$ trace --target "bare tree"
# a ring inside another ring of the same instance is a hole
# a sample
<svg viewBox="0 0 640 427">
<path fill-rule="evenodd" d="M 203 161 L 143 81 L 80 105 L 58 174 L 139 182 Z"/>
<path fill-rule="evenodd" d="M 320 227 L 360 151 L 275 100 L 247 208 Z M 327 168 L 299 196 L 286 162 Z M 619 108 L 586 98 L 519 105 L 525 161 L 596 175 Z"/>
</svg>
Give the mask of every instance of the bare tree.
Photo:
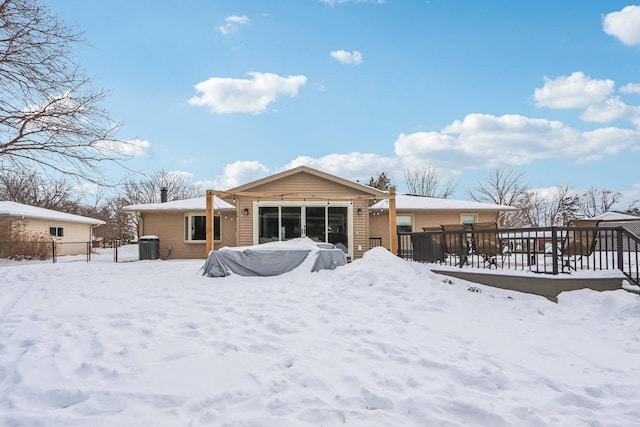
<svg viewBox="0 0 640 427">
<path fill-rule="evenodd" d="M 429 165 L 423 169 L 405 169 L 404 174 L 405 182 L 407 186 L 409 193 L 428 197 L 449 198 L 455 191 L 458 183 L 451 179 L 444 182 L 433 166 Z"/>
<path fill-rule="evenodd" d="M 612 207 L 622 199 L 622 193 L 606 189 L 599 190 L 594 187 L 591 187 L 581 195 L 579 205 L 580 212 L 583 216 L 590 217 L 594 217 L 609 211 Z"/>
<path fill-rule="evenodd" d="M 85 206 L 81 207 L 79 214 L 105 221 L 103 225 L 94 229 L 93 234 L 94 238 L 100 241 L 105 242 L 116 240 L 130 240 L 136 233 L 136 224 L 132 215 L 120 209 L 129 203 L 121 197 L 109 197 L 97 205 L 93 206 Z"/>
<path fill-rule="evenodd" d="M 16 174 L 6 171 L 0 174 L 0 200 L 6 200 L 44 208 L 62 211 L 70 213 L 77 213 L 80 205 L 80 201 L 75 193 L 72 185 L 63 177 L 44 177 L 36 172 L 29 172 L 20 174 Z"/>
<path fill-rule="evenodd" d="M 495 169 L 486 175 L 484 181 L 479 184 L 477 188 L 466 191 L 470 198 L 478 202 L 496 204 L 521 208 L 527 193 L 527 185 L 523 182 L 524 178 L 524 173 L 509 169 Z M 499 226 L 504 227 L 514 227 L 522 224 L 523 220 L 520 213 L 512 212 L 504 212 L 498 217 Z"/>
<path fill-rule="evenodd" d="M 371 177 L 368 185 L 371 187 L 376 188 L 383 191 L 387 191 L 392 183 L 392 179 L 388 177 L 384 171 L 379 172 L 377 177 Z"/>
<path fill-rule="evenodd" d="M 55 170 L 74 177 L 104 184 L 106 180 L 101 168 L 104 161 L 111 161 L 121 164 L 127 157 L 123 149 L 134 144 L 129 141 L 119 141 L 114 138 L 117 127 L 106 111 L 99 106 L 105 96 L 105 92 L 93 89 L 89 79 L 81 69 L 72 54 L 73 49 L 83 42 L 82 35 L 66 26 L 39 0 L 0 0 L 0 169 L 13 171 L 17 173 L 37 167 L 46 170 Z"/>
<path fill-rule="evenodd" d="M 204 191 L 195 187 L 193 183 L 182 174 L 173 172 L 167 172 L 161 169 L 154 172 L 149 176 L 138 179 L 130 179 L 123 184 L 123 192 L 122 197 L 126 200 L 128 204 L 160 203 L 160 188 L 167 188 L 168 200 L 181 200 L 203 196 Z"/>
<path fill-rule="evenodd" d="M 529 190 L 524 193 L 518 203 L 520 210 L 518 226 L 535 227 L 547 226 L 547 217 L 548 201 L 538 190 Z"/>
<path fill-rule="evenodd" d="M 522 225 L 535 227 L 562 226 L 578 216 L 579 208 L 579 197 L 570 185 L 566 185 L 554 187 L 550 192 L 544 192 L 540 190 L 530 190 L 525 193 L 519 203 Z"/>
</svg>

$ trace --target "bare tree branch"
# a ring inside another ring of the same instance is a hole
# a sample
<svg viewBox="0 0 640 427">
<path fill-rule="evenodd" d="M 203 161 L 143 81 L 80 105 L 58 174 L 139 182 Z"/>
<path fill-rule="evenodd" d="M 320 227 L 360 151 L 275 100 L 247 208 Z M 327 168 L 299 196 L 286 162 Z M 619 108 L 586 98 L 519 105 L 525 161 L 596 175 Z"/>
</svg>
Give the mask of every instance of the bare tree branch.
<svg viewBox="0 0 640 427">
<path fill-rule="evenodd" d="M 104 160 L 120 164 L 129 157 L 125 151 L 108 147 L 126 148 L 132 142 L 119 140 L 114 137 L 118 127 L 100 104 L 106 96 L 105 92 L 93 89 L 90 81 L 76 62 L 72 52 L 75 47 L 83 42 L 82 35 L 61 23 L 39 0 L 0 0 L 0 169 L 17 172 L 37 168 L 62 172 L 67 175 L 105 185 L 107 181 L 102 169 Z"/>
<path fill-rule="evenodd" d="M 407 168 L 404 172 L 404 177 L 409 193 L 428 197 L 447 198 L 451 197 L 455 191 L 458 183 L 451 179 L 444 183 L 434 167 L 430 165 L 421 170 L 416 169 L 412 170 Z"/>
<path fill-rule="evenodd" d="M 44 177 L 35 172 L 31 172 L 16 174 L 7 172 L 0 174 L 0 200 L 4 200 L 61 211 L 72 213 L 77 213 L 80 203 L 78 197 L 74 195 L 73 187 L 62 177 Z"/>
<path fill-rule="evenodd" d="M 519 204 L 521 225 L 534 227 L 543 226 L 562 226 L 567 224 L 571 220 L 577 218 L 579 209 L 579 197 L 570 185 L 555 186 L 550 193 L 539 190 L 530 190 L 525 193 Z"/>
<path fill-rule="evenodd" d="M 590 217 L 594 217 L 609 211 L 612 207 L 622 199 L 622 193 L 606 189 L 597 190 L 595 187 L 591 187 L 581 195 L 579 205 L 580 212 L 583 216 Z"/>
<path fill-rule="evenodd" d="M 205 192 L 195 187 L 188 179 L 182 175 L 171 172 L 167 172 L 161 169 L 154 172 L 149 176 L 138 179 L 130 179 L 123 184 L 122 197 L 127 200 L 127 204 L 135 204 L 160 203 L 160 188 L 167 188 L 168 201 L 177 200 L 181 200 L 203 196 Z"/>
<path fill-rule="evenodd" d="M 486 175 L 484 180 L 474 189 L 466 191 L 469 197 L 478 202 L 486 203 L 490 203 L 521 208 L 527 194 L 527 186 L 523 181 L 524 177 L 524 173 L 509 169 L 495 169 Z M 498 219 L 499 225 L 505 227 L 512 227 L 520 225 L 523 221 L 519 213 L 509 212 L 501 213 Z"/>
</svg>

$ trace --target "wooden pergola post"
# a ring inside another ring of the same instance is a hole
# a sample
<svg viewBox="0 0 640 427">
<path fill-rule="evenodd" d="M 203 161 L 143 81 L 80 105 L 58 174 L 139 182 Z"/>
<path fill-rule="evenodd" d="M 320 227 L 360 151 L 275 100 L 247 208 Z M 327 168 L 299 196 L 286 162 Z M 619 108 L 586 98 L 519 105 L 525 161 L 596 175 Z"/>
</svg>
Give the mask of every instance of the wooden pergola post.
<svg viewBox="0 0 640 427">
<path fill-rule="evenodd" d="M 214 249 L 213 229 L 214 211 L 214 197 L 215 195 L 213 191 L 207 189 L 206 196 L 206 256 L 208 256 L 209 252 Z"/>
<path fill-rule="evenodd" d="M 397 255 L 398 249 L 397 233 L 396 218 L 396 208 L 395 191 L 395 187 L 389 187 L 389 224 L 390 252 Z"/>
</svg>

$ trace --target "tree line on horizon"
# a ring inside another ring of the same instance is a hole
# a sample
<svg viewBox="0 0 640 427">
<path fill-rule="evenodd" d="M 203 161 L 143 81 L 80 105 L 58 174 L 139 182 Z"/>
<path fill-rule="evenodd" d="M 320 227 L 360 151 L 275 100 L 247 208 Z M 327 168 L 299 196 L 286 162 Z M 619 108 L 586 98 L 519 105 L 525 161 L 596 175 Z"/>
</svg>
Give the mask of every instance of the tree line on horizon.
<svg viewBox="0 0 640 427">
<path fill-rule="evenodd" d="M 88 204 L 81 191 L 64 177 L 53 178 L 33 171 L 20 174 L 5 171 L 0 173 L 0 199 L 100 219 L 107 224 L 94 229 L 94 237 L 105 242 L 116 240 L 129 240 L 136 236 L 137 224 L 135 216 L 120 210 L 126 205 L 160 203 L 160 188 L 167 188 L 168 201 L 180 200 L 204 196 L 205 192 L 183 176 L 160 169 L 149 174 L 130 178 L 115 188 L 115 194 L 106 196 L 103 188 L 99 188 L 92 203 Z M 517 207 L 519 211 L 503 213 L 498 219 L 499 227 L 537 227 L 566 225 L 572 219 L 596 216 L 610 210 L 621 198 L 620 192 L 592 187 L 581 193 L 576 192 L 571 185 L 554 186 L 548 194 L 530 188 L 524 180 L 524 173 L 509 169 L 494 169 L 476 187 L 466 191 L 469 198 L 475 201 Z M 430 167 L 423 171 L 409 171 L 405 173 L 406 184 L 410 194 L 432 197 L 449 198 L 456 185 L 447 180 L 443 186 L 437 173 Z M 388 190 L 393 183 L 386 173 L 381 172 L 370 179 L 368 185 L 383 190 Z M 412 186 L 412 179 L 418 176 L 428 177 L 419 187 Z M 634 203 L 625 212 L 638 215 L 640 211 Z"/>
<path fill-rule="evenodd" d="M 518 211 L 501 213 L 498 218 L 498 225 L 503 228 L 563 226 L 573 219 L 594 217 L 609 211 L 622 200 L 622 193 L 608 189 L 599 189 L 593 186 L 582 192 L 577 192 L 570 184 L 558 185 L 545 191 L 531 187 L 525 180 L 525 172 L 505 168 L 496 168 L 486 174 L 484 178 L 475 188 L 467 189 L 466 193 L 469 198 L 477 202 L 517 207 Z M 405 169 L 404 174 L 404 181 L 409 194 L 429 197 L 450 198 L 457 188 L 457 183 L 452 179 L 444 180 L 433 166 L 429 165 L 421 169 Z M 391 178 L 384 171 L 371 178 L 367 185 L 386 191 L 393 185 Z M 640 216 L 639 201 L 635 200 L 623 212 Z"/>
</svg>

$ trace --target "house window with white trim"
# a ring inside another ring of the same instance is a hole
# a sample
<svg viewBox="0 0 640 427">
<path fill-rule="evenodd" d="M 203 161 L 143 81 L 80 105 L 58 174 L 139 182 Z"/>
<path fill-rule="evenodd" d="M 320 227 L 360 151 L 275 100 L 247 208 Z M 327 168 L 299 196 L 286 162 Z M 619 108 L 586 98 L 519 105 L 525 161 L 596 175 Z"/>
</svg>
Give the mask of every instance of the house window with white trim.
<svg viewBox="0 0 640 427">
<path fill-rule="evenodd" d="M 412 232 L 413 230 L 413 216 L 411 215 L 397 215 L 396 218 L 396 224 L 397 232 Z"/>
<path fill-rule="evenodd" d="M 186 242 L 206 242 L 206 215 L 196 214 L 186 214 L 184 220 L 184 238 Z M 221 226 L 219 215 L 214 215 L 214 241 L 219 241 L 221 238 L 221 234 L 220 230 Z"/>
<path fill-rule="evenodd" d="M 64 228 L 62 227 L 50 227 L 50 234 L 51 236 L 62 237 L 64 236 Z"/>
<path fill-rule="evenodd" d="M 478 214 L 476 213 L 461 213 L 460 216 L 460 223 L 463 224 L 470 224 L 477 223 L 478 221 Z"/>
</svg>

